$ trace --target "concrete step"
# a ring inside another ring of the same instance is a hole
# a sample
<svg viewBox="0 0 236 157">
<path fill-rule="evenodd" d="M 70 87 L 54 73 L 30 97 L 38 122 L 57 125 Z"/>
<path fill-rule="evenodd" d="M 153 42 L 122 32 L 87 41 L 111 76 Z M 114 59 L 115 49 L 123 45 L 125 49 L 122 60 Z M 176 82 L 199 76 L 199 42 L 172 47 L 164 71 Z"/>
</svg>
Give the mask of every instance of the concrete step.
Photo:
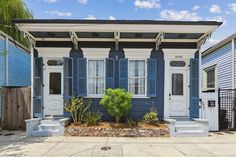
<svg viewBox="0 0 236 157">
<path fill-rule="evenodd" d="M 190 121 L 176 121 L 176 123 L 174 124 L 179 125 L 195 125 L 195 121 L 194 121 L 188 120 Z"/>
<path fill-rule="evenodd" d="M 61 125 L 57 124 L 40 124 L 36 126 L 36 130 L 57 130 L 61 129 Z"/>
<path fill-rule="evenodd" d="M 32 131 L 31 134 L 31 136 L 36 137 L 41 137 L 56 136 L 63 136 L 64 134 L 62 131 L 58 130 L 35 130 L 37 131 Z"/>
<path fill-rule="evenodd" d="M 179 131 L 175 132 L 175 136 L 178 137 L 206 137 L 206 133 L 204 131 L 200 130 L 185 130 L 183 131 Z"/>
<path fill-rule="evenodd" d="M 193 124 L 191 125 L 175 125 L 175 129 L 176 131 L 180 131 L 191 130 L 189 131 L 194 130 L 192 131 L 196 130 L 199 130 L 199 125 Z"/>
<path fill-rule="evenodd" d="M 56 124 L 60 125 L 60 121 L 58 120 L 52 120 L 50 119 L 46 120 L 48 119 L 44 120 L 46 119 L 42 120 L 41 119 L 40 124 Z"/>
</svg>

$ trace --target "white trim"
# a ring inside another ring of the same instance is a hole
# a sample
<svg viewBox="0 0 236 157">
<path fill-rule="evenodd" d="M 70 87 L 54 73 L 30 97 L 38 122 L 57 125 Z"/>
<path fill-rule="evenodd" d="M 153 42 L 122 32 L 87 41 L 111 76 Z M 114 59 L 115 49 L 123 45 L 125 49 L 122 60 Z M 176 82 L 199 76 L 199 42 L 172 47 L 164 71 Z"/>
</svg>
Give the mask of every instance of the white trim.
<svg viewBox="0 0 236 157">
<path fill-rule="evenodd" d="M 16 25 L 20 30 L 25 32 L 26 30 L 27 32 L 34 31 L 51 31 L 58 32 L 69 31 L 67 30 L 78 32 L 76 31 L 83 32 L 160 32 L 162 31 L 166 33 L 180 33 L 178 32 L 185 33 L 205 33 L 210 31 L 214 31 L 218 26 L 214 25 L 175 25 L 155 24 L 54 24 L 52 23 L 48 24 L 32 23 L 28 24 L 26 23 L 22 23 L 20 24 L 16 24 Z"/>
<path fill-rule="evenodd" d="M 34 87 L 34 72 L 35 74 L 34 69 L 34 49 L 32 43 L 30 46 L 31 51 L 30 56 L 31 54 L 31 119 L 35 118 L 33 116 L 34 112 L 33 114 L 34 109 L 33 111 L 34 105 L 34 89 L 33 91 Z M 44 98 L 43 94 L 42 97 Z M 44 90 L 44 89 L 45 88 L 41 89 Z"/>
<path fill-rule="evenodd" d="M 135 48 L 137 49 L 131 48 L 126 48 L 124 49 L 125 57 L 125 58 L 133 60 L 144 60 L 150 58 L 151 53 L 152 49 L 142 48 L 143 49 L 139 49 Z"/>
<path fill-rule="evenodd" d="M 83 53 L 84 57 L 84 58 L 91 59 L 95 60 L 108 58 L 110 50 L 112 49 L 108 48 L 82 48 Z"/>
<path fill-rule="evenodd" d="M 200 79 L 203 79 L 203 89 L 201 90 L 205 91 L 212 90 L 216 90 L 218 88 L 218 84 L 217 81 L 218 83 L 217 76 L 217 64 L 214 64 L 210 65 L 207 67 L 203 69 L 203 75 L 202 73 L 203 78 Z M 207 71 L 211 69 L 214 69 L 215 71 L 214 76 L 215 74 L 215 86 L 212 88 L 207 88 Z"/>
</svg>

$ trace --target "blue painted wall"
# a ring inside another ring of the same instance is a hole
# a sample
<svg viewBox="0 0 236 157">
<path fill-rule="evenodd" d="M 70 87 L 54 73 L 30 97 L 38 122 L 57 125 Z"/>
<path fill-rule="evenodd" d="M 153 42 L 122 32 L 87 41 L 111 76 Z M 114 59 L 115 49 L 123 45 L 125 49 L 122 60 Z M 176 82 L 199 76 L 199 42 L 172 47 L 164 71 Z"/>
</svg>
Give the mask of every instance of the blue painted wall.
<svg viewBox="0 0 236 157">
<path fill-rule="evenodd" d="M 30 54 L 21 48 L 16 46 L 16 45 L 11 42 L 9 42 L 9 46 L 8 51 L 9 51 L 8 55 L 9 73 L 9 86 L 30 86 L 31 79 L 30 78 L 31 74 L 30 73 L 31 71 Z"/>
<path fill-rule="evenodd" d="M 0 86 L 1 86 L 6 84 L 6 79 L 5 81 L 6 75 L 6 42 L 4 37 L 0 36 Z"/>
<path fill-rule="evenodd" d="M 144 115 L 148 112 L 153 105 L 155 105 L 158 111 L 158 116 L 161 120 L 162 119 L 164 115 L 164 55 L 162 51 L 155 51 L 153 50 L 150 54 L 150 58 L 152 59 L 156 59 L 157 61 L 156 74 L 157 72 L 156 81 L 156 90 L 157 92 L 156 97 L 148 98 L 133 98 L 132 101 L 132 108 L 127 118 L 138 119 L 142 119 Z M 121 49 L 117 51 L 111 48 L 108 58 L 114 58 L 114 60 L 116 56 L 118 56 L 118 60 L 115 61 L 115 88 L 119 88 L 119 59 L 126 58 L 125 57 L 125 52 Z M 103 116 L 104 120 L 112 120 L 112 118 L 108 115 L 106 111 L 99 103 L 100 99 L 98 98 L 92 98 L 92 102 L 91 109 L 95 111 L 99 110 L 99 111 L 103 112 Z M 70 57 L 78 58 L 82 58 L 83 56 L 81 53 L 81 48 L 77 53 L 79 54 L 75 55 L 76 52 L 70 53 Z M 67 116 L 69 115 L 66 111 L 65 114 Z M 78 86 L 76 84 L 74 81 L 74 85 Z M 75 72 L 74 75 L 78 75 Z M 73 90 L 76 91 L 76 89 Z"/>
</svg>

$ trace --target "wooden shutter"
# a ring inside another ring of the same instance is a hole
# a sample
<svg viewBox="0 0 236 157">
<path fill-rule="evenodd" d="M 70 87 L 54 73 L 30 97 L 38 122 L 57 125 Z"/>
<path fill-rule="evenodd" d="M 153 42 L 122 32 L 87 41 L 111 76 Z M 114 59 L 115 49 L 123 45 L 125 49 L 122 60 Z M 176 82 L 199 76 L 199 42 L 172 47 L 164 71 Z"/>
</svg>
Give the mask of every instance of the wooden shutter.
<svg viewBox="0 0 236 157">
<path fill-rule="evenodd" d="M 86 96 L 87 94 L 87 79 L 86 81 L 87 75 L 87 67 L 86 58 L 79 58 L 77 61 L 78 67 L 77 65 L 78 69 L 77 73 L 78 77 L 77 77 L 78 79 L 78 96 Z"/>
<path fill-rule="evenodd" d="M 115 62 L 114 58 L 107 58 L 106 61 L 106 88 L 115 88 Z"/>
<path fill-rule="evenodd" d="M 33 116 L 36 117 L 42 117 L 43 115 L 43 83 L 43 58 L 41 57 L 36 57 L 38 58 L 34 58 L 34 74 L 33 91 L 34 89 L 33 96 Z"/>
<path fill-rule="evenodd" d="M 147 62 L 147 96 L 150 97 L 155 97 L 156 95 L 156 76 L 157 60 L 155 59 L 148 59 Z"/>
<path fill-rule="evenodd" d="M 193 118 L 199 118 L 199 60 L 197 59 L 192 59 L 194 58 L 190 59 L 190 117 Z"/>
<path fill-rule="evenodd" d="M 64 58 L 64 62 L 63 66 L 64 70 L 64 99 L 71 99 L 74 94 L 73 91 L 73 58 Z"/>
<path fill-rule="evenodd" d="M 119 62 L 119 87 L 124 89 L 128 91 L 128 59 L 120 59 Z"/>
</svg>

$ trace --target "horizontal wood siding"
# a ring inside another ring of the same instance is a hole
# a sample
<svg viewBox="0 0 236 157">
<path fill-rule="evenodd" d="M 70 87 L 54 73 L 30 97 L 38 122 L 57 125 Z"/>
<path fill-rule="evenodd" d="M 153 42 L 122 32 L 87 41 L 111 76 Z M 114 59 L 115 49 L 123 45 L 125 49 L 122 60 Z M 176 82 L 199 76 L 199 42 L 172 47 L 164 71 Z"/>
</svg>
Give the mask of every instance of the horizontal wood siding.
<svg viewBox="0 0 236 157">
<path fill-rule="evenodd" d="M 9 42 L 9 55 L 8 59 L 9 69 L 9 86 L 30 86 L 30 76 L 31 69 L 30 58 L 30 54 L 24 50 L 17 46 L 11 42 Z"/>
<path fill-rule="evenodd" d="M 236 39 L 234 39 L 234 88 L 236 88 Z"/>
<path fill-rule="evenodd" d="M 6 76 L 6 42 L 4 37 L 0 36 L 0 86 L 2 86 L 6 84 L 6 78 L 5 80 Z"/>
<path fill-rule="evenodd" d="M 231 42 L 218 49 L 208 55 L 203 57 L 202 62 L 202 67 L 203 71 L 204 69 L 213 65 L 217 65 L 217 86 L 220 88 L 228 89 L 232 88 L 232 55 Z M 203 78 L 202 79 L 203 81 Z"/>
</svg>

